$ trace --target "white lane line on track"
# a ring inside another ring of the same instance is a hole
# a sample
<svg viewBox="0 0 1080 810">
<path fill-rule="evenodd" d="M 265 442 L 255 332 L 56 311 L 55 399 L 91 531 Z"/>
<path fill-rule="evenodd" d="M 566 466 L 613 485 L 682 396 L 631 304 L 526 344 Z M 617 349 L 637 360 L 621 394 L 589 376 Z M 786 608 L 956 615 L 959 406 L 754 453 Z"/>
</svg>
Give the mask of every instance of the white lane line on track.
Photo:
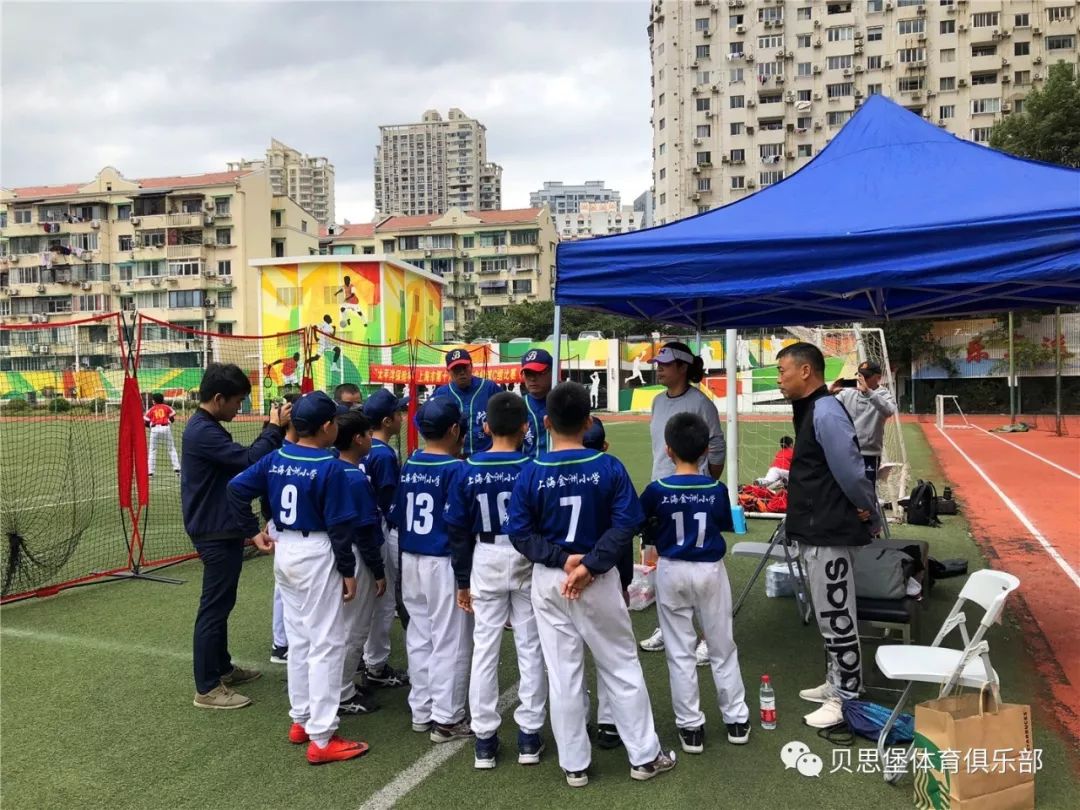
<svg viewBox="0 0 1080 810">
<path fill-rule="evenodd" d="M 1073 477 L 1080 481 L 1080 474 L 1074 471 L 1060 465 L 1022 446 L 999 435 L 978 426 L 973 426 L 977 429 L 990 436 L 1011 446 L 1020 451 L 1045 463 L 1052 467 Z"/>
<path fill-rule="evenodd" d="M 966 454 L 944 430 L 937 428 L 939 432 L 999 497 L 1043 548 L 1065 573 L 1077 588 L 1080 589 L 1080 576 L 1061 555 L 1054 546 L 1034 525 L 1019 508 L 981 468 L 971 457 Z"/>
</svg>

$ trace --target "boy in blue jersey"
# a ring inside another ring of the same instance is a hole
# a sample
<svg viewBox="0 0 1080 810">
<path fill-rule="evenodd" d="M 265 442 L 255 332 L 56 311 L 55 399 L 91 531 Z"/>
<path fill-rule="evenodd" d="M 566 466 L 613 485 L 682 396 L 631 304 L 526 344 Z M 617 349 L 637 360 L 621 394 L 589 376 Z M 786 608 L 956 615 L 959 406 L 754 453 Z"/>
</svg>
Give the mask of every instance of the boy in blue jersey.
<svg viewBox="0 0 1080 810">
<path fill-rule="evenodd" d="M 426 443 L 424 450 L 415 452 L 403 465 L 397 494 L 387 520 L 399 530 L 402 594 L 410 619 L 406 634 L 410 687 L 409 699 L 413 731 L 428 732 L 432 742 L 441 743 L 472 735 L 465 718 L 472 624 L 468 615 L 456 607 L 455 580 L 450 558 L 450 544 L 445 512 L 466 470 L 463 462 L 457 458 L 461 447 L 461 412 L 452 398 L 431 398 L 417 410 L 416 424 Z"/>
<path fill-rule="evenodd" d="M 244 523 L 261 550 L 275 552 L 274 572 L 281 594 L 290 649 L 287 664 L 291 725 L 287 738 L 297 745 L 308 741 L 307 760 L 313 765 L 359 757 L 369 749 L 366 743 L 343 739 L 336 734 L 345 643 L 343 615 L 344 603 L 354 599 L 356 588 L 353 540 L 358 516 L 344 470 L 328 449 L 337 435 L 335 402 L 323 392 L 315 392 L 299 398 L 291 412 L 298 436 L 297 444 L 275 450 L 232 479 L 228 486 L 229 501 L 236 518 Z M 258 523 L 250 507 L 251 501 L 266 494 L 278 530 L 275 541 L 258 532 Z"/>
<path fill-rule="evenodd" d="M 371 423 L 361 412 L 353 410 L 337 415 L 338 434 L 333 446 L 339 451 L 338 462 L 344 469 L 357 514 L 353 551 L 357 560 L 355 576 L 357 582 L 356 597 L 344 607 L 346 646 L 339 713 L 344 714 L 361 714 L 373 712 L 378 706 L 369 694 L 354 682 L 370 630 L 376 605 L 387 589 L 382 554 L 383 537 L 374 492 L 366 473 L 359 466 L 359 461 L 371 451 Z"/>
<path fill-rule="evenodd" d="M 644 518 L 627 471 L 615 457 L 582 447 L 582 439 L 591 421 L 587 389 L 570 381 L 554 388 L 548 397 L 545 426 L 552 436 L 552 449 L 520 472 L 504 527 L 515 547 L 534 564 L 531 597 L 548 672 L 551 724 L 568 785 L 575 787 L 587 786 L 591 752 L 582 697 L 585 693 L 584 646 L 588 646 L 596 663 L 597 676 L 609 694 L 616 727 L 628 753 L 633 780 L 646 780 L 675 767 L 674 754 L 664 754 L 655 730 L 648 693 L 637 654 L 630 620 L 615 565 Z"/>
<path fill-rule="evenodd" d="M 387 584 L 388 598 L 377 601 L 370 632 L 364 650 L 363 659 L 367 682 L 378 687 L 400 687 L 408 684 L 408 674 L 389 665 L 390 633 L 396 607 L 404 628 L 408 623 L 408 615 L 401 601 L 400 589 L 398 531 L 386 524 L 386 517 L 394 501 L 400 474 L 400 464 L 397 454 L 390 443 L 401 431 L 403 424 L 403 410 L 408 406 L 408 398 L 400 399 L 387 389 L 379 389 L 370 395 L 363 404 L 363 413 L 372 422 L 373 432 L 371 450 L 361 460 L 360 465 L 368 475 L 374 489 L 381 517 L 384 542 L 382 548 Z"/>
<path fill-rule="evenodd" d="M 703 752 L 705 716 L 700 708 L 696 658 L 697 634 L 694 628 L 695 613 L 703 631 L 718 699 L 730 744 L 745 744 L 750 734 L 749 714 L 732 629 L 732 603 L 730 586 L 723 557 L 727 548 L 721 531 L 734 531 L 726 485 L 700 473 L 700 463 L 708 451 L 710 431 L 702 417 L 690 412 L 673 415 L 665 427 L 666 452 L 675 465 L 675 473 L 651 483 L 641 495 L 641 505 L 646 516 L 645 542 L 656 547 L 659 555 L 656 574 L 657 608 L 665 645 L 674 711 L 683 750 L 694 754 Z"/>
<path fill-rule="evenodd" d="M 540 349 L 530 349 L 521 358 L 522 377 L 526 391 L 524 398 L 527 410 L 528 419 L 527 428 L 523 444 L 523 454 L 534 459 L 549 449 L 550 436 L 545 424 L 545 418 L 547 411 L 547 397 L 553 386 L 552 356 L 547 351 Z"/>
<path fill-rule="evenodd" d="M 432 398 L 449 397 L 455 401 L 469 427 L 462 437 L 463 446 L 462 457 L 467 458 L 476 453 L 490 449 L 493 439 L 484 430 L 485 419 L 489 399 L 500 391 L 501 387 L 489 380 L 474 376 L 472 359 L 468 349 L 456 348 L 445 354 L 445 364 L 451 380 L 449 384 L 438 386 L 432 394 Z"/>
<path fill-rule="evenodd" d="M 530 462 L 519 452 L 528 419 L 524 403 L 518 395 L 503 392 L 492 397 L 488 403 L 486 429 L 493 441 L 490 451 L 475 454 L 466 461 L 466 472 L 450 502 L 446 517 L 450 530 L 452 562 L 456 579 L 458 606 L 474 615 L 473 650 L 469 690 L 471 727 L 476 736 L 474 764 L 477 769 L 495 768 L 499 742 L 497 733 L 501 720 L 496 706 L 499 694 L 498 669 L 503 630 L 508 619 L 512 622 L 519 672 L 518 696 L 520 703 L 513 716 L 518 726 L 518 763 L 525 765 L 538 764 L 544 746 L 539 732 L 545 722 L 547 686 L 542 653 L 530 596 L 532 564 L 515 550 L 501 528 L 506 517 L 508 503 L 520 470 Z"/>
</svg>

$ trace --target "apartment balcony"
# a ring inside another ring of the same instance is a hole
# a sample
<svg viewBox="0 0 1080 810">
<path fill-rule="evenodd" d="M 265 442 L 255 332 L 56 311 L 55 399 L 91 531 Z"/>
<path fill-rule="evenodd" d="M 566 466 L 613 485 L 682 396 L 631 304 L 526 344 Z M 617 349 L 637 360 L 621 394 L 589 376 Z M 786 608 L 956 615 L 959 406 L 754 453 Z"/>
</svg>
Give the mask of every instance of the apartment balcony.
<svg viewBox="0 0 1080 810">
<path fill-rule="evenodd" d="M 175 228 L 201 228 L 205 223 L 206 215 L 201 211 L 197 212 L 184 212 L 174 213 L 166 215 L 168 227 Z"/>
<path fill-rule="evenodd" d="M 137 229 L 142 229 L 153 230 L 166 228 L 168 224 L 166 214 L 155 214 L 153 215 L 131 215 L 129 222 Z"/>
<path fill-rule="evenodd" d="M 166 258 L 166 247 L 162 245 L 160 246 L 146 246 L 134 248 L 132 255 L 136 261 L 151 261 L 162 260 Z"/>
<path fill-rule="evenodd" d="M 166 259 L 190 259 L 195 258 L 200 259 L 204 258 L 205 252 L 204 244 L 190 244 L 168 245 L 166 248 Z"/>
<path fill-rule="evenodd" d="M 977 72 L 994 72 L 1002 69 L 1003 62 L 1008 66 L 1008 60 L 996 55 L 972 57 L 969 63 L 969 71 L 974 73 Z"/>
</svg>

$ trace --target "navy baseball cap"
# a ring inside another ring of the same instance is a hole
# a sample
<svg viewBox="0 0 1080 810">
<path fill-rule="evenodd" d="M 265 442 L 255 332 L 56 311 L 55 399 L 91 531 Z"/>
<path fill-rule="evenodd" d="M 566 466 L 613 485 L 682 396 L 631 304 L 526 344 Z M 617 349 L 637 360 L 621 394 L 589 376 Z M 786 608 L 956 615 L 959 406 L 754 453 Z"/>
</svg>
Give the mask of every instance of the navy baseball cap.
<svg viewBox="0 0 1080 810">
<path fill-rule="evenodd" d="M 415 421 L 420 434 L 426 439 L 441 439 L 454 424 L 459 424 L 462 417 L 461 410 L 455 401 L 449 397 L 430 398 L 421 405 L 416 414 Z"/>
<path fill-rule="evenodd" d="M 603 451 L 606 438 L 605 430 L 602 421 L 598 418 L 594 416 L 591 425 L 584 435 L 582 441 L 585 448 L 596 450 Z"/>
<path fill-rule="evenodd" d="M 391 390 L 380 388 L 369 396 L 363 403 L 363 414 L 378 425 L 383 419 L 392 417 L 394 413 L 408 407 L 408 397 L 398 398 Z"/>
<path fill-rule="evenodd" d="M 859 365 L 857 373 L 861 376 L 866 377 L 879 375 L 883 372 L 880 364 L 872 361 L 864 361 Z"/>
<path fill-rule="evenodd" d="M 467 349 L 462 348 L 458 348 L 452 350 L 446 354 L 445 363 L 448 370 L 464 364 L 472 364 L 472 359 Z"/>
<path fill-rule="evenodd" d="M 313 430 L 328 422 L 332 421 L 338 413 L 338 404 L 324 392 L 318 391 L 303 395 L 294 403 L 291 416 L 291 420 L 298 429 L 308 431 Z"/>
<path fill-rule="evenodd" d="M 542 372 L 551 369 L 553 365 L 553 359 L 550 353 L 542 349 L 530 349 L 521 357 L 521 367 L 523 371 Z"/>
</svg>

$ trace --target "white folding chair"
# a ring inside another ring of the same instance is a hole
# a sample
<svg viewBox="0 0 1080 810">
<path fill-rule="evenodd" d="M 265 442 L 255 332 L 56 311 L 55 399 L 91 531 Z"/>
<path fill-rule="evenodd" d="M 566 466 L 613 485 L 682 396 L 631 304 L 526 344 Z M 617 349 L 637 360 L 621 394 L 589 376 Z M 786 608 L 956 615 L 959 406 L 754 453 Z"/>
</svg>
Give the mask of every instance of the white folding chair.
<svg viewBox="0 0 1080 810">
<path fill-rule="evenodd" d="M 808 624 L 813 613 L 809 590 L 801 563 L 798 546 L 786 536 L 786 518 L 780 520 L 768 543 L 745 541 L 734 544 L 730 551 L 731 556 L 745 556 L 759 558 L 759 563 L 737 598 L 732 613 L 733 619 L 737 614 L 761 573 L 769 562 L 776 560 L 786 564 L 795 586 L 795 603 L 801 621 L 804 625 Z"/>
<path fill-rule="evenodd" d="M 939 696 L 945 696 L 959 687 L 980 688 L 989 683 L 995 698 L 999 700 L 999 681 L 989 659 L 989 647 L 984 637 L 992 624 L 999 621 L 1007 598 L 1021 583 L 1015 575 L 1000 571 L 982 570 L 970 575 L 932 644 L 928 646 L 898 645 L 883 645 L 876 650 L 875 661 L 878 668 L 886 678 L 907 682 L 893 711 L 883 728 L 878 740 L 879 761 L 884 763 L 886 740 L 916 682 L 941 684 Z M 975 603 L 983 609 L 984 614 L 975 633 L 969 637 L 963 610 L 965 602 Z M 964 645 L 962 650 L 939 646 L 954 629 L 958 629 Z M 885 771 L 885 780 L 894 784 L 902 774 L 902 770 L 893 768 Z M 914 743 L 908 749 L 905 761 L 910 760 Z"/>
</svg>

